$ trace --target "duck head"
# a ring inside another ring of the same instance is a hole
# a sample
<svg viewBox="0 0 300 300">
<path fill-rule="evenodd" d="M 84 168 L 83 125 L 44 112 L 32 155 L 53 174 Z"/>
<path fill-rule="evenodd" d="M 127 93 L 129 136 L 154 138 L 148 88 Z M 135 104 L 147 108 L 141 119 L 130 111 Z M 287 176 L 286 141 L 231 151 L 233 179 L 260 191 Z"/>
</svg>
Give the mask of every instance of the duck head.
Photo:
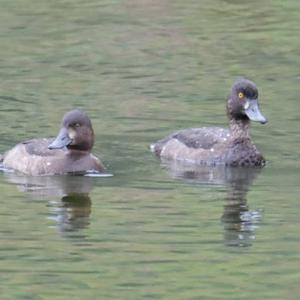
<svg viewBox="0 0 300 300">
<path fill-rule="evenodd" d="M 230 95 L 227 102 L 227 110 L 228 116 L 230 120 L 235 119 L 233 120 L 252 121 L 259 122 L 263 124 L 267 123 L 267 119 L 264 117 L 259 108 L 258 95 L 258 91 L 255 83 L 249 80 L 245 79 L 239 79 L 233 84 Z"/>
<path fill-rule="evenodd" d="M 71 150 L 88 151 L 92 149 L 94 142 L 94 134 L 91 122 L 87 114 L 77 109 L 66 113 L 63 118 L 62 126 L 57 136 L 53 142 L 48 146 L 48 149 L 61 149 L 65 147 Z"/>
</svg>

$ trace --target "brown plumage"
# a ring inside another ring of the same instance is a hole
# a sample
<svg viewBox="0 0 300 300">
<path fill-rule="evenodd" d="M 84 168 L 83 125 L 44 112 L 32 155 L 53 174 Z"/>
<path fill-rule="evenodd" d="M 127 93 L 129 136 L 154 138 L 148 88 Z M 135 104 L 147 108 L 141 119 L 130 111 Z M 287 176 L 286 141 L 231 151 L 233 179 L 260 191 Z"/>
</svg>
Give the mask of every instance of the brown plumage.
<svg viewBox="0 0 300 300">
<path fill-rule="evenodd" d="M 250 120 L 264 124 L 268 121 L 260 112 L 258 104 L 258 92 L 256 86 L 252 81 L 245 79 L 240 79 L 232 85 L 231 93 L 227 100 L 227 113 L 229 120 L 229 129 L 217 128 L 218 127 L 184 129 L 176 132 L 159 141 L 151 146 L 151 150 L 158 156 L 167 159 L 184 161 L 188 163 L 211 165 L 250 166 L 265 166 L 265 160 L 251 140 L 249 132 Z"/>
<path fill-rule="evenodd" d="M 94 134 L 91 122 L 87 115 L 83 112 L 79 110 L 74 110 L 65 114 L 63 120 L 62 127 L 58 135 L 55 139 L 50 139 L 46 138 L 29 140 L 18 144 L 4 154 L 2 158 L 2 163 L 4 168 L 15 170 L 24 174 L 36 176 L 41 175 L 67 174 L 70 173 L 83 174 L 88 171 L 102 171 L 105 169 L 100 160 L 91 153 L 94 142 Z"/>
</svg>

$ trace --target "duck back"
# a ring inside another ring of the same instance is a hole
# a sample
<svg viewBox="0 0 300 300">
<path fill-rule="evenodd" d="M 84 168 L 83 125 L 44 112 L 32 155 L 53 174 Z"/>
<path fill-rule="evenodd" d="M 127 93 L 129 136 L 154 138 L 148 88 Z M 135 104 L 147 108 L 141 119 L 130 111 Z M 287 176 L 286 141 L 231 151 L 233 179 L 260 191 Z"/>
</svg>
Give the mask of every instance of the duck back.
<svg viewBox="0 0 300 300">
<path fill-rule="evenodd" d="M 25 174 L 34 176 L 43 175 L 68 174 L 71 173 L 82 174 L 89 170 L 100 171 L 104 170 L 104 167 L 101 163 L 95 156 L 88 152 L 78 151 L 73 151 L 71 152 L 66 149 L 59 149 L 49 150 L 48 146 L 54 139 L 32 139 L 18 144 L 10 150 L 5 153 L 2 160 L 3 168 L 12 169 Z"/>
</svg>

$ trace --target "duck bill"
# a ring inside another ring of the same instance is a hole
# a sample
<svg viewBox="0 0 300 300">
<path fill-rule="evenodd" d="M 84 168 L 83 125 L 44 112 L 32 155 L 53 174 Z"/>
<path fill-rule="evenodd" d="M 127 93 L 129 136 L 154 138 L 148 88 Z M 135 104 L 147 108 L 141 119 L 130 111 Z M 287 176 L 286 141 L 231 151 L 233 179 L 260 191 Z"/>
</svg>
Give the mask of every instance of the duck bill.
<svg viewBox="0 0 300 300">
<path fill-rule="evenodd" d="M 69 136 L 68 131 L 64 128 L 62 128 L 59 133 L 57 137 L 55 139 L 48 147 L 48 149 L 52 150 L 53 149 L 61 149 L 71 144 L 72 143 L 72 139 Z"/>
<path fill-rule="evenodd" d="M 252 100 L 247 100 L 245 107 L 245 113 L 248 117 L 251 120 L 257 122 L 261 122 L 259 123 L 263 124 L 267 123 L 267 120 L 260 111 L 257 99 L 250 99 Z"/>
</svg>

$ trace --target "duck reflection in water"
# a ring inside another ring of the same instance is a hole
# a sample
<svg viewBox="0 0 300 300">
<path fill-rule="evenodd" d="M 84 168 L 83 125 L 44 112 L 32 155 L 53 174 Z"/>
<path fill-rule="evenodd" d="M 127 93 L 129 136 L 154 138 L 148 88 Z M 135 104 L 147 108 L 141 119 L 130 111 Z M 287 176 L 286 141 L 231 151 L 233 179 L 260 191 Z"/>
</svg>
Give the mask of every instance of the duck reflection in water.
<svg viewBox="0 0 300 300">
<path fill-rule="evenodd" d="M 40 200 L 44 201 L 47 200 L 50 208 L 49 219 L 55 220 L 57 224 L 56 226 L 61 233 L 75 232 L 88 227 L 90 223 L 91 205 L 91 200 L 89 196 L 90 191 L 92 190 L 95 178 L 82 176 L 22 176 L 12 173 L 5 173 L 5 176 L 9 182 L 16 184 L 20 191 L 28 193 L 34 201 Z"/>
<path fill-rule="evenodd" d="M 88 194 L 81 194 L 70 194 L 63 196 L 61 200 L 62 204 L 59 206 L 54 206 L 52 213 L 53 214 L 52 219 L 55 219 L 59 228 L 61 232 L 72 232 L 80 230 L 88 227 L 90 223 L 91 205 L 91 200 Z"/>
<path fill-rule="evenodd" d="M 162 160 L 162 167 L 168 170 L 172 177 L 178 178 L 188 182 L 206 185 L 220 185 L 226 187 L 226 193 L 223 214 L 221 218 L 224 228 L 224 243 L 228 246 L 235 246 L 244 247 L 251 246 L 253 241 L 255 238 L 255 231 L 258 226 L 260 219 L 260 213 L 257 211 L 250 211 L 247 202 L 247 194 L 250 187 L 258 175 L 261 171 L 261 168 L 241 168 L 221 166 L 211 167 L 190 165 L 167 160 Z"/>
</svg>

